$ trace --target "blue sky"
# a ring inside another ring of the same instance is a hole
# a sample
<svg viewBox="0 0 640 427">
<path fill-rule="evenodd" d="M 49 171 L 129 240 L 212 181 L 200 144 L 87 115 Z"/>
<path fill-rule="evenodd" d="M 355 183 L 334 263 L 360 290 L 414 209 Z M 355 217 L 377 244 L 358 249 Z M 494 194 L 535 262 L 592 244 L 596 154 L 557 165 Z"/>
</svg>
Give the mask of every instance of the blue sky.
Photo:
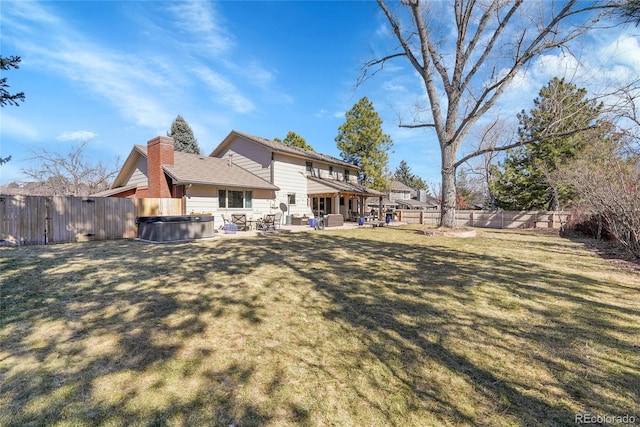
<svg viewBox="0 0 640 427">
<path fill-rule="evenodd" d="M 78 142 L 88 141 L 87 159 L 113 163 L 118 156 L 123 162 L 134 144 L 144 144 L 156 135 L 165 135 L 178 113 L 190 124 L 203 152 L 208 155 L 232 129 L 268 138 L 283 137 L 291 130 L 304 137 L 317 151 L 340 157 L 334 139 L 347 111 L 364 95 L 370 99 L 383 120 L 384 131 L 392 136 L 394 144 L 389 166 L 392 171 L 405 159 L 413 171 L 432 184 L 439 181 L 440 156 L 435 135 L 428 129 L 399 129 L 397 112 L 408 112 L 425 90 L 406 60 L 399 60 L 358 88 L 354 87 L 363 63 L 395 46 L 384 17 L 374 1 L 224 1 L 220 2 L 128 1 L 2 1 L 0 5 L 1 54 L 22 56 L 21 69 L 4 72 L 12 93 L 24 90 L 27 100 L 19 107 L 6 106 L 0 110 L 0 157 L 12 156 L 12 160 L 0 168 L 0 184 L 25 180 L 20 169 L 33 167 L 32 153 L 45 149 L 62 153 Z M 577 84 L 599 87 L 640 77 L 640 49 L 636 27 L 622 27 L 589 35 L 573 48 L 581 62 L 558 53 L 537 59 L 504 96 L 495 113 L 514 118 L 518 111 L 529 108 L 539 89 L 555 75 L 579 76 Z"/>
</svg>

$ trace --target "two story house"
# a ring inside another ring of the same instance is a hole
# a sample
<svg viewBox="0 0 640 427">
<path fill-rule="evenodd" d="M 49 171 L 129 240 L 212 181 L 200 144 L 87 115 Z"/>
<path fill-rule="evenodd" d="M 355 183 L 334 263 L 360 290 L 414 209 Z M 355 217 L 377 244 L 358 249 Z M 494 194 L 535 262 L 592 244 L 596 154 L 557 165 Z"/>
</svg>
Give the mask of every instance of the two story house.
<svg viewBox="0 0 640 427">
<path fill-rule="evenodd" d="M 314 216 L 326 214 L 340 214 L 347 219 L 364 212 L 366 197 L 383 197 L 383 193 L 359 185 L 357 181 L 359 168 L 342 160 L 323 154 L 240 132 L 233 131 L 207 156 L 173 151 L 173 139 L 166 137 L 157 137 L 149 141 L 146 147 L 137 145 L 133 148 L 109 191 L 98 194 L 103 196 L 122 197 L 150 197 L 183 198 L 184 213 L 203 212 L 218 215 L 228 213 L 245 213 L 249 216 L 259 217 L 268 213 L 281 212 L 285 215 L 302 216 Z"/>
</svg>

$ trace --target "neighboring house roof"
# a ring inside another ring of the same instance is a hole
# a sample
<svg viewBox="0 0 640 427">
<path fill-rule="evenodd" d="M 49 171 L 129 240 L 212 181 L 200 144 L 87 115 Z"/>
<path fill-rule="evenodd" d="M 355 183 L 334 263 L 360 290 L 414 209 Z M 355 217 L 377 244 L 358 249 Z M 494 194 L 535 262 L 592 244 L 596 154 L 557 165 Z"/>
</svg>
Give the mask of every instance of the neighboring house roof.
<svg viewBox="0 0 640 427">
<path fill-rule="evenodd" d="M 379 207 L 380 205 L 380 199 L 378 198 L 368 198 L 366 204 L 371 207 Z M 385 207 L 394 207 L 398 206 L 396 201 L 392 201 L 385 197 L 382 200 L 382 206 Z"/>
<path fill-rule="evenodd" d="M 127 191 L 132 190 L 137 188 L 137 185 L 134 184 L 110 189 L 95 193 L 90 196 L 103 197 L 107 197 Z"/>
<path fill-rule="evenodd" d="M 186 153 L 175 151 L 174 156 L 174 165 L 162 165 L 163 170 L 178 184 L 197 184 L 256 189 L 278 190 L 280 188 L 236 165 L 224 159 L 195 154 Z M 127 159 L 121 171 L 114 181 L 114 186 L 121 182 L 125 182 L 136 162 L 138 156 L 147 157 L 147 147 L 140 145 L 136 145 Z M 122 187 L 111 187 L 118 192 L 124 191 Z"/>
<path fill-rule="evenodd" d="M 403 205 L 412 208 L 432 207 L 437 206 L 437 201 L 434 199 L 430 198 L 427 202 L 423 202 L 418 200 L 412 199 L 398 200 L 394 201 L 399 205 Z"/>
<path fill-rule="evenodd" d="M 307 178 L 316 182 L 318 182 L 334 189 L 341 192 L 354 194 L 368 197 L 375 196 L 384 196 L 385 193 L 372 189 L 363 186 L 359 184 L 334 179 L 330 179 L 312 176 L 308 176 Z"/>
<path fill-rule="evenodd" d="M 292 146 L 279 142 L 270 140 L 260 137 L 233 130 L 212 152 L 209 156 L 216 157 L 223 151 L 224 147 L 232 141 L 236 136 L 240 136 L 244 138 L 266 147 L 276 152 L 310 160 L 322 161 L 331 164 L 358 170 L 361 169 L 357 166 L 352 164 L 328 155 Z"/>
<path fill-rule="evenodd" d="M 392 180 L 390 184 L 390 191 L 405 192 L 409 192 L 414 191 L 414 190 L 403 183 L 399 181 L 395 180 Z"/>
</svg>

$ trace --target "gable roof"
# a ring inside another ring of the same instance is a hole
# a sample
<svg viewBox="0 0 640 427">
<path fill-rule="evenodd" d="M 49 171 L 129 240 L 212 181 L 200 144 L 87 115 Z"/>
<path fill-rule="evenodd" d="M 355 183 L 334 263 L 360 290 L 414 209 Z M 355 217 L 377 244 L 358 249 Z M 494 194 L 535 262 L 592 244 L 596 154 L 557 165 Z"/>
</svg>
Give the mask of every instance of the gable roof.
<svg viewBox="0 0 640 427">
<path fill-rule="evenodd" d="M 280 188 L 267 181 L 224 159 L 174 151 L 174 165 L 162 165 L 164 172 L 172 178 L 176 184 L 196 184 L 255 189 L 278 190 Z M 118 181 L 126 179 L 125 168 L 131 169 L 139 156 L 147 158 L 147 147 L 140 145 L 136 145 L 129 156 L 113 185 L 117 185 Z M 112 189 L 118 188 L 112 186 Z"/>
<path fill-rule="evenodd" d="M 174 151 L 174 165 L 161 165 L 168 175 L 173 178 L 176 184 L 200 184 L 233 187 L 258 189 L 277 190 L 280 188 L 270 183 L 225 159 Z M 146 147 L 140 146 L 140 148 L 146 157 Z"/>
<path fill-rule="evenodd" d="M 398 192 L 409 192 L 414 191 L 414 190 L 403 183 L 397 180 L 392 180 L 390 184 L 390 190 Z"/>
<path fill-rule="evenodd" d="M 361 170 L 358 166 L 352 164 L 328 155 L 305 149 L 288 145 L 281 142 L 274 141 L 234 130 L 232 130 L 228 136 L 213 150 L 210 156 L 217 157 L 223 151 L 224 147 L 230 143 L 236 136 L 239 136 L 270 149 L 275 152 L 309 160 L 321 161 L 326 163 L 356 170 Z"/>
</svg>

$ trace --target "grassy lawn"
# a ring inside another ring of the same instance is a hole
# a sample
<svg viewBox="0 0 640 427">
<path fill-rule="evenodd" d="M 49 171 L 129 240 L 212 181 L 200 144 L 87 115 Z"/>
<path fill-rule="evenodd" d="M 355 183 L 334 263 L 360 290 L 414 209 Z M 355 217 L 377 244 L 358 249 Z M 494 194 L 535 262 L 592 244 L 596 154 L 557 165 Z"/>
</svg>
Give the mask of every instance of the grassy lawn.
<svg viewBox="0 0 640 427">
<path fill-rule="evenodd" d="M 47 425 L 189 425 L 430 426 L 449 425 L 524 426 L 575 425 L 575 414 L 586 412 L 601 416 L 634 415 L 640 425 L 640 276 L 617 269 L 584 249 L 582 244 L 554 236 L 520 232 L 479 230 L 476 239 L 426 238 L 410 227 L 316 232 L 241 239 L 169 244 L 117 241 L 0 249 L 0 426 Z"/>
</svg>

